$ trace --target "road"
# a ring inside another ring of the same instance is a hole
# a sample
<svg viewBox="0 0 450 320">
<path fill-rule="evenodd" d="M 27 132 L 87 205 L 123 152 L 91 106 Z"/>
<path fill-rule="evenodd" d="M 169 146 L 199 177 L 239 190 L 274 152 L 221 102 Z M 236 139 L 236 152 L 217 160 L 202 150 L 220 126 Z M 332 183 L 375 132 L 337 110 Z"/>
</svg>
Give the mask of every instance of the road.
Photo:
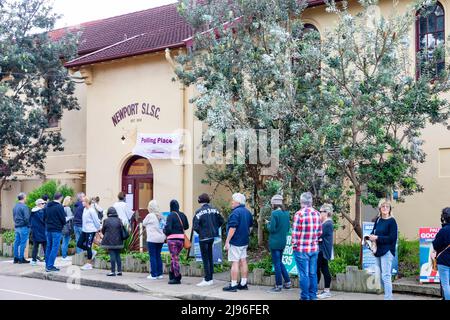
<svg viewBox="0 0 450 320">
<path fill-rule="evenodd" d="M 147 295 L 141 293 L 123 292 L 90 287 L 81 286 L 77 289 L 70 289 L 66 283 L 33 279 L 7 276 L 0 276 L 0 300 L 159 300 L 162 298 L 157 298 Z"/>
</svg>

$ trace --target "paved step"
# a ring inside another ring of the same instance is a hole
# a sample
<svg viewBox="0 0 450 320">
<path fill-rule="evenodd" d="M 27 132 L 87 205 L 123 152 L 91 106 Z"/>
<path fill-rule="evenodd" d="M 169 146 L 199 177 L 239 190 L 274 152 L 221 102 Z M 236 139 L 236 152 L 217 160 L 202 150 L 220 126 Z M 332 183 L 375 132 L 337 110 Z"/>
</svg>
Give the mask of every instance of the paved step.
<svg viewBox="0 0 450 320">
<path fill-rule="evenodd" d="M 426 296 L 441 297 L 440 286 L 439 284 L 429 283 L 419 283 L 416 278 L 402 278 L 393 282 L 393 292 L 403 293 L 414 294 Z"/>
</svg>

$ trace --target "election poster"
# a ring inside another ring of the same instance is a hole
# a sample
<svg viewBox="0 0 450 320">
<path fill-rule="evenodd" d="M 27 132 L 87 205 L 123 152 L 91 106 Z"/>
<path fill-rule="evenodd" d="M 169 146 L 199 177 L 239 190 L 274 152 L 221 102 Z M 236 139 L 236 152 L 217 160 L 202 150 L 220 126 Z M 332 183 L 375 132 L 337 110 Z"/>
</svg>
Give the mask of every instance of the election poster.
<svg viewBox="0 0 450 320">
<path fill-rule="evenodd" d="M 298 275 L 298 272 L 293 253 L 292 236 L 292 230 L 290 230 L 287 236 L 286 241 L 286 246 L 283 253 L 282 262 L 286 268 L 287 272 L 290 274 L 294 275 Z M 272 269 L 273 271 L 273 267 L 272 265 Z"/>
<path fill-rule="evenodd" d="M 440 283 L 436 260 L 432 259 L 431 254 L 433 251 L 432 242 L 435 238 L 437 233 L 439 232 L 440 228 L 420 228 L 419 231 L 420 253 L 420 283 Z"/>
<path fill-rule="evenodd" d="M 170 212 L 162 212 L 162 217 L 163 217 L 160 222 L 160 229 L 164 229 L 167 219 L 168 215 L 169 217 Z M 162 251 L 160 252 L 169 254 L 169 252 L 167 242 L 163 244 Z"/>
<path fill-rule="evenodd" d="M 362 269 L 367 271 L 373 275 L 376 271 L 376 266 L 375 257 L 371 250 L 367 247 L 363 245 L 362 256 Z M 374 226 L 374 222 L 363 222 L 363 238 L 370 235 L 372 231 Z M 392 274 L 397 276 L 398 272 L 398 238 L 397 236 L 396 253 L 392 265 Z"/>
<path fill-rule="evenodd" d="M 222 248 L 222 244 L 221 229 L 219 229 L 219 236 L 214 239 L 213 250 L 213 260 L 214 264 L 222 264 L 223 260 Z M 198 233 L 194 231 L 193 234 L 193 246 L 194 251 L 193 253 L 197 262 L 202 262 L 201 252 L 200 247 L 199 237 Z M 191 257 L 192 255 L 192 249 L 191 251 Z"/>
</svg>

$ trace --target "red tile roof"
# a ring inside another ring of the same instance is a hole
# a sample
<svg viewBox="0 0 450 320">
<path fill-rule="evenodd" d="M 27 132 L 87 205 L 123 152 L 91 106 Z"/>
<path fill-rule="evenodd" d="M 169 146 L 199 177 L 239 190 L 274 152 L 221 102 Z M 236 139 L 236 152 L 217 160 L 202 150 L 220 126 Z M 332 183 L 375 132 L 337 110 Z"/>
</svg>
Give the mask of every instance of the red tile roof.
<svg viewBox="0 0 450 320">
<path fill-rule="evenodd" d="M 189 38 L 193 35 L 193 31 L 187 23 L 179 14 L 177 10 L 177 3 L 159 7 L 122 15 L 101 20 L 88 22 L 77 26 L 55 30 L 50 33 L 50 37 L 54 39 L 58 39 L 62 37 L 67 30 L 81 30 L 82 33 L 78 50 L 80 57 L 65 64 L 66 67 L 71 68 L 143 54 L 160 51 L 169 48 L 182 47 L 186 45 L 183 41 Z M 324 1 L 316 0 L 308 0 L 310 6 L 322 5 Z"/>
</svg>

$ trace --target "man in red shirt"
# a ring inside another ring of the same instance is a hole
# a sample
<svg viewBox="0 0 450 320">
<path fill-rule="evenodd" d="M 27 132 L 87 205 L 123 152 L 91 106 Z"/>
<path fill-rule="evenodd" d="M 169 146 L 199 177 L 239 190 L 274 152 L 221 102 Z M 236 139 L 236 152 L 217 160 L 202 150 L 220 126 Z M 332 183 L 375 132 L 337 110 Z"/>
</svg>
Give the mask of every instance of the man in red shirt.
<svg viewBox="0 0 450 320">
<path fill-rule="evenodd" d="M 302 194 L 300 199 L 301 205 L 301 210 L 296 213 L 294 217 L 292 237 L 293 250 L 298 272 L 300 284 L 300 296 L 301 300 L 317 300 L 317 261 L 319 249 L 319 238 L 322 233 L 322 228 L 320 218 L 320 213 L 312 207 L 313 203 L 312 193 L 308 192 Z"/>
</svg>

